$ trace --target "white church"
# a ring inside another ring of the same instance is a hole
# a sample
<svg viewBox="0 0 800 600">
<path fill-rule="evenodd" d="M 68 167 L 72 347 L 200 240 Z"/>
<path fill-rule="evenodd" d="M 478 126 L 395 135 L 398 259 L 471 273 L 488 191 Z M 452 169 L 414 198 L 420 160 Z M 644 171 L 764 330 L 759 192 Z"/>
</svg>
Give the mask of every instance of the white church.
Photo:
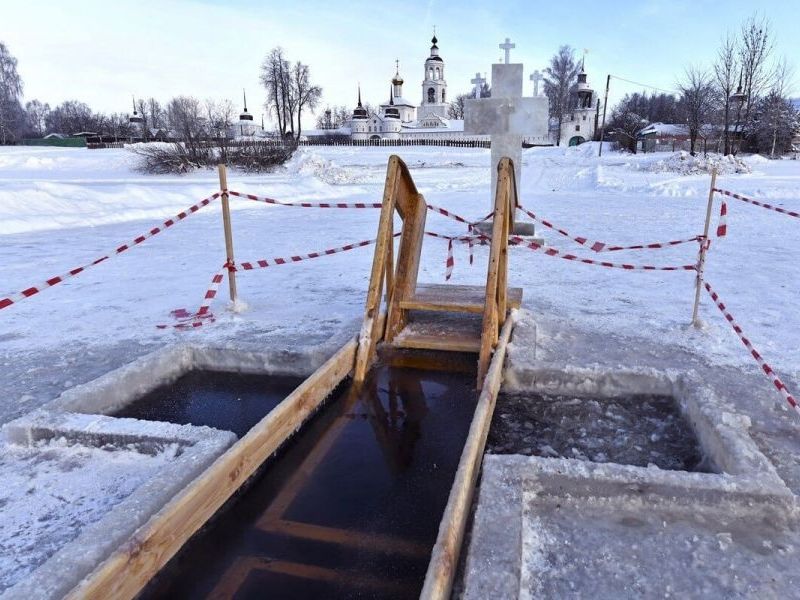
<svg viewBox="0 0 800 600">
<path fill-rule="evenodd" d="M 350 136 L 354 140 L 393 140 L 435 137 L 440 138 L 459 138 L 464 136 L 464 120 L 448 119 L 448 95 L 444 61 L 439 53 L 438 40 L 434 34 L 431 43 L 430 54 L 424 63 L 424 74 L 421 86 L 421 103 L 417 106 L 403 96 L 404 81 L 399 72 L 399 66 L 396 62 L 396 71 L 390 86 L 388 100 L 381 104 L 377 114 L 369 116 L 362 104 L 360 86 L 358 93 L 358 103 L 349 120 L 336 132 Z"/>
<path fill-rule="evenodd" d="M 308 138 L 335 135 L 347 136 L 356 141 L 427 139 L 459 139 L 463 138 L 489 140 L 489 135 L 464 133 L 464 120 L 448 119 L 448 95 L 444 59 L 439 55 L 438 39 L 434 33 L 429 55 L 424 62 L 424 73 L 421 85 L 421 102 L 417 107 L 403 95 L 404 80 L 399 72 L 399 65 L 396 60 L 396 70 L 389 87 L 388 100 L 380 104 L 378 114 L 370 115 L 363 105 L 359 85 L 357 105 L 348 121 L 334 129 L 307 130 L 304 135 Z M 525 138 L 526 142 L 538 145 L 574 146 L 592 140 L 597 126 L 596 95 L 589 85 L 583 62 L 575 91 L 574 107 L 563 119 L 560 135 L 557 122 L 551 119 L 545 126 L 546 134 L 535 138 Z M 537 70 L 531 77 L 534 82 L 534 96 L 540 96 L 538 83 L 542 78 Z M 484 81 L 476 74 L 476 81 Z"/>
</svg>

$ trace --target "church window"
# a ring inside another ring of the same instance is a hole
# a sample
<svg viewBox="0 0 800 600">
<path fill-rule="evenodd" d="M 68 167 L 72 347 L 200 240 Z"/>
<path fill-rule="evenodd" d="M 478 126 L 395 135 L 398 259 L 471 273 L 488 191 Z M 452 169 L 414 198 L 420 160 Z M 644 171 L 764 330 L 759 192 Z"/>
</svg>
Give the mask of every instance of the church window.
<svg viewBox="0 0 800 600">
<path fill-rule="evenodd" d="M 441 95 L 441 102 L 444 103 L 445 103 L 445 91 L 443 88 Z"/>
<path fill-rule="evenodd" d="M 440 71 L 438 67 L 435 70 L 435 78 L 437 81 L 440 77 Z"/>
<path fill-rule="evenodd" d="M 435 103 L 435 92 L 434 88 L 430 87 L 427 92 L 427 102 L 430 103 Z"/>
<path fill-rule="evenodd" d="M 575 131 L 580 131 L 580 125 L 576 125 L 575 127 Z"/>
<path fill-rule="evenodd" d="M 583 115 L 583 119 L 585 122 L 586 119 L 586 115 Z"/>
<path fill-rule="evenodd" d="M 429 79 L 433 79 L 433 69 L 434 68 L 430 67 L 428 73 L 428 77 Z"/>
</svg>

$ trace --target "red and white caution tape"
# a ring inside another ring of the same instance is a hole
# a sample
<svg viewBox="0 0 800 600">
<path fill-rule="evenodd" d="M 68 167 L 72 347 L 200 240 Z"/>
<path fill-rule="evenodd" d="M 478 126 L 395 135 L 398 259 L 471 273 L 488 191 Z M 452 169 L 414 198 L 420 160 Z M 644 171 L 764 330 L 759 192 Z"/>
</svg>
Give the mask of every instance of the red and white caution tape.
<svg viewBox="0 0 800 600">
<path fill-rule="evenodd" d="M 705 288 L 718 308 L 722 313 L 751 355 L 756 361 L 766 376 L 770 379 L 777 390 L 784 398 L 793 409 L 800 413 L 800 408 L 797 401 L 791 394 L 785 385 L 766 362 L 760 354 L 753 346 L 749 339 L 745 336 L 743 331 L 720 298 L 707 281 L 703 282 Z"/>
<path fill-rule="evenodd" d="M 382 208 L 382 203 L 338 203 L 286 202 L 264 196 L 259 196 L 252 194 L 247 194 L 232 190 L 227 190 L 228 195 L 246 199 L 276 205 L 289 207 L 312 208 L 319 208 L 328 209 L 332 208 L 345 209 L 378 209 Z M 490 213 L 481 219 L 476 221 L 470 221 L 448 210 L 432 205 L 428 204 L 427 208 L 432 211 L 462 223 L 467 224 L 470 229 L 478 223 L 483 222 L 491 218 L 494 213 Z"/>
<path fill-rule="evenodd" d="M 322 251 L 284 257 L 273 258 L 268 260 L 264 259 L 253 261 L 240 263 L 237 269 L 246 270 L 251 270 L 273 266 L 288 264 L 335 254 L 374 244 L 376 240 L 366 240 L 350 244 L 340 247 L 327 249 Z M 402 234 L 398 232 L 393 237 L 398 237 Z"/>
<path fill-rule="evenodd" d="M 218 192 L 183 211 L 174 217 L 165 221 L 160 225 L 137 237 L 130 242 L 122 245 L 103 256 L 96 259 L 89 263 L 71 270 L 63 274 L 52 277 L 45 281 L 27 288 L 17 293 L 4 298 L 0 298 L 0 310 L 10 306 L 79 274 L 90 268 L 99 264 L 133 247 L 154 236 L 201 209 L 219 196 Z"/>
<path fill-rule="evenodd" d="M 215 273 L 205 294 L 203 302 L 199 308 L 195 313 L 190 315 L 185 309 L 178 309 L 172 312 L 173 316 L 180 317 L 181 321 L 179 323 L 171 325 L 157 325 L 156 327 L 160 329 L 174 328 L 177 329 L 189 329 L 199 327 L 206 323 L 211 323 L 216 320 L 210 310 L 210 306 L 217 294 L 220 285 L 223 280 L 225 271 L 229 271 L 232 267 L 226 263 L 221 270 Z"/>
<path fill-rule="evenodd" d="M 475 225 L 486 221 L 493 217 L 494 212 L 491 212 L 484 217 L 476 221 L 470 221 L 452 212 L 437 206 L 427 204 L 427 209 L 456 221 L 466 224 L 471 232 Z"/>
<path fill-rule="evenodd" d="M 787 215 L 788 216 L 796 218 L 800 218 L 800 213 L 788 210 L 765 203 L 751 199 L 741 195 L 725 190 L 718 188 L 713 188 L 713 191 L 742 201 L 747 203 Z"/>
<path fill-rule="evenodd" d="M 567 260 L 610 268 L 617 268 L 627 270 L 662 271 L 696 271 L 696 265 L 662 266 L 640 265 L 635 265 L 624 263 L 614 263 L 584 258 L 571 254 L 563 252 L 549 246 L 545 247 L 538 243 L 526 241 L 523 237 L 511 236 L 508 241 L 514 245 L 527 247 L 532 250 L 543 250 L 545 255 L 561 258 Z"/>
<path fill-rule="evenodd" d="M 217 294 L 219 286 L 223 280 L 225 271 L 245 271 L 274 266 L 289 264 L 339 253 L 370 245 L 375 243 L 375 239 L 357 242 L 340 247 L 312 253 L 252 261 L 241 262 L 238 267 L 227 262 L 220 271 L 215 274 L 205 294 L 203 303 L 194 314 L 190 314 L 184 309 L 179 309 L 172 311 L 173 316 L 182 318 L 182 322 L 172 325 L 156 325 L 160 329 L 174 328 L 185 329 L 199 327 L 208 322 L 214 322 L 215 319 L 210 311 L 210 306 Z M 398 237 L 402 234 L 398 232 L 393 237 Z"/>
<path fill-rule="evenodd" d="M 445 276 L 446 281 L 449 281 L 452 275 L 453 270 L 454 266 L 453 245 L 453 239 L 448 240 Z"/>
<path fill-rule="evenodd" d="M 718 238 L 727 236 L 727 203 L 723 200 L 721 204 L 720 211 L 719 220 L 717 230 L 717 236 Z"/>
<path fill-rule="evenodd" d="M 538 217 L 531 211 L 521 206 L 517 207 L 535 221 L 580 244 L 596 252 L 606 252 L 627 250 L 660 249 L 683 244 L 698 241 L 700 236 L 679 240 L 646 244 L 641 244 L 626 246 L 618 246 L 610 245 L 604 242 L 590 240 L 587 238 L 579 236 L 575 236 L 544 219 Z"/>
<path fill-rule="evenodd" d="M 276 205 L 289 207 L 312 208 L 316 208 L 363 209 L 378 209 L 382 207 L 382 203 L 318 203 L 304 202 L 292 203 L 280 201 L 272 198 L 243 193 L 231 190 L 226 191 L 231 196 Z"/>
</svg>

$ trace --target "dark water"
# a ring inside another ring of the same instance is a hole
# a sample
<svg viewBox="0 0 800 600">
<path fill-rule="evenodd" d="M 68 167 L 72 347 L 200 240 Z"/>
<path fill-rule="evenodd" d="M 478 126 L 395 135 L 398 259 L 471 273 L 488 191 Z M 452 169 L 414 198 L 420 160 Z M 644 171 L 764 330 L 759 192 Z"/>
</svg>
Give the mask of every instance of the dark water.
<svg viewBox="0 0 800 600">
<path fill-rule="evenodd" d="M 576 459 L 597 462 L 608 462 L 646 467 L 649 463 L 668 470 L 709 471 L 711 467 L 704 462 L 700 446 L 690 425 L 681 413 L 674 399 L 668 396 L 636 395 L 620 398 L 577 398 L 570 396 L 527 394 L 501 394 L 498 399 L 487 442 L 487 452 L 498 454 L 517 454 Z"/>
<path fill-rule="evenodd" d="M 432 549 L 475 407 L 474 374 L 382 366 L 374 369 L 361 392 L 354 394 L 346 385 L 283 451 L 265 466 L 258 478 L 196 537 L 144 591 L 144 598 L 273 598 L 277 599 L 418 598 Z"/>
<path fill-rule="evenodd" d="M 285 376 L 261 375 L 206 371 L 191 371 L 173 383 L 159 387 L 116 412 L 112 416 L 169 422 L 179 424 L 203 425 L 233 432 L 241 437 L 303 382 L 303 378 Z"/>
</svg>

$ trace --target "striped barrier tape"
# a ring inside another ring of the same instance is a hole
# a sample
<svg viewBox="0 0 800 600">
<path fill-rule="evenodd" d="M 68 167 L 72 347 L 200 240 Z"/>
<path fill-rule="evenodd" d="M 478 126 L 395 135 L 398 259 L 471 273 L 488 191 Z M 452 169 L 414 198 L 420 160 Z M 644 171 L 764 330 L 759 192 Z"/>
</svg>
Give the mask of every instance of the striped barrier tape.
<svg viewBox="0 0 800 600">
<path fill-rule="evenodd" d="M 208 322 L 214 322 L 215 319 L 210 311 L 210 305 L 215 298 L 226 271 L 230 272 L 239 270 L 246 271 L 293 263 L 347 251 L 376 243 L 374 239 L 357 242 L 340 247 L 311 253 L 286 257 L 273 258 L 269 260 L 263 259 L 255 261 L 247 261 L 239 263 L 238 267 L 232 263 L 225 263 L 220 271 L 213 276 L 211 283 L 205 294 L 203 303 L 195 313 L 191 314 L 185 309 L 172 310 L 171 315 L 181 318 L 179 323 L 171 325 L 156 325 L 160 329 L 174 328 L 179 329 L 186 329 L 199 327 Z M 402 234 L 398 232 L 392 236 L 398 237 Z"/>
<path fill-rule="evenodd" d="M 159 329 L 164 329 L 173 328 L 181 330 L 196 328 L 208 323 L 214 322 L 215 318 L 210 310 L 210 306 L 217 294 L 219 287 L 223 280 L 225 271 L 230 271 L 232 266 L 227 263 L 212 277 L 211 282 L 204 296 L 204 300 L 200 307 L 194 314 L 190 314 L 184 309 L 179 309 L 172 311 L 172 315 L 181 318 L 180 322 L 172 325 L 155 325 Z"/>
<path fill-rule="evenodd" d="M 382 203 L 321 203 L 303 202 L 293 203 L 281 201 L 273 198 L 244 193 L 232 190 L 224 190 L 223 192 L 227 193 L 231 196 L 281 206 L 307 208 L 320 208 L 327 209 L 331 208 L 350 209 L 378 209 L 382 208 Z M 466 224 L 471 227 L 478 223 L 483 222 L 491 218 L 494 213 L 490 213 L 478 221 L 470 221 L 448 210 L 432 205 L 428 204 L 427 208 L 432 211 L 462 223 Z"/>
<path fill-rule="evenodd" d="M 627 250 L 660 249 L 683 244 L 698 241 L 701 236 L 697 236 L 686 239 L 655 243 L 624 246 L 616 246 L 610 245 L 604 242 L 590 240 L 584 237 L 578 236 L 574 236 L 568 232 L 559 228 L 547 220 L 538 217 L 531 211 L 518 204 L 518 209 L 522 211 L 535 221 L 580 244 L 596 252 L 606 252 Z"/>
<path fill-rule="evenodd" d="M 770 379 L 776 389 L 784 398 L 791 407 L 800 414 L 800 408 L 797 401 L 791 394 L 785 385 L 756 349 L 753 346 L 749 339 L 745 336 L 743 331 L 720 298 L 708 282 L 703 282 L 705 288 L 718 308 L 722 313 L 751 355 L 756 361 L 765 375 Z"/>
<path fill-rule="evenodd" d="M 276 205 L 289 207 L 316 208 L 367 209 L 378 209 L 382 207 L 382 203 L 316 203 L 306 202 L 292 203 L 280 201 L 272 198 L 251 194 L 247 194 L 231 190 L 225 190 L 221 193 L 227 193 L 231 196 Z"/>
<path fill-rule="evenodd" d="M 467 225 L 470 231 L 472 231 L 473 227 L 478 224 L 486 221 L 492 218 L 494 212 L 491 212 L 484 217 L 476 221 L 470 221 L 452 212 L 437 206 L 429 204 L 426 205 L 428 209 L 441 215 L 456 221 Z"/>
<path fill-rule="evenodd" d="M 697 271 L 696 265 L 663 266 L 639 265 L 635 265 L 624 263 L 614 263 L 584 258 L 571 254 L 560 251 L 550 246 L 546 247 L 535 242 L 528 242 L 524 238 L 517 236 L 510 236 L 508 241 L 512 244 L 518 246 L 523 246 L 535 251 L 543 249 L 545 254 L 549 256 L 558 257 L 567 260 L 610 268 L 617 268 L 625 270 L 666 271 Z"/>
<path fill-rule="evenodd" d="M 0 309 L 6 308 L 38 293 L 48 288 L 56 285 L 87 270 L 88 269 L 101 263 L 116 255 L 120 254 L 165 230 L 199 210 L 221 195 L 216 193 L 183 211 L 174 217 L 165 221 L 160 225 L 137 237 L 130 242 L 122 245 L 107 254 L 84 265 L 71 270 L 63 274 L 52 277 L 47 280 L 4 298 L 0 298 Z"/>
<path fill-rule="evenodd" d="M 714 192 L 722 194 L 726 196 L 734 198 L 747 203 L 767 209 L 796 218 L 800 218 L 800 213 L 788 210 L 755 200 L 749 198 L 720 188 L 712 188 Z"/>
<path fill-rule="evenodd" d="M 721 204 L 718 224 L 717 231 L 717 237 L 719 238 L 727 236 L 727 203 L 723 200 Z"/>
</svg>

